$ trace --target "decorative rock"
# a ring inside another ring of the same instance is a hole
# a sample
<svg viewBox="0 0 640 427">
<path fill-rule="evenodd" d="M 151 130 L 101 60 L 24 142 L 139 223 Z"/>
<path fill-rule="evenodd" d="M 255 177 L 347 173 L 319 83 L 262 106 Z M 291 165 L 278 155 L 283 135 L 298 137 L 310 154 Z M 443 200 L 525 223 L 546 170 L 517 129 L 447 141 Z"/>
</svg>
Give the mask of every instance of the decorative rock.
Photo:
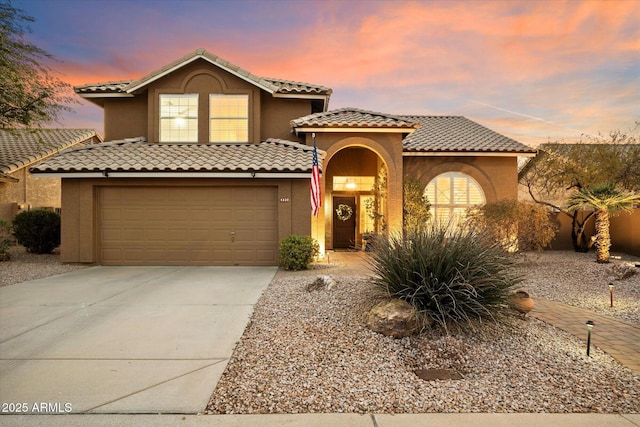
<svg viewBox="0 0 640 427">
<path fill-rule="evenodd" d="M 398 299 L 385 301 L 378 304 L 371 309 L 368 315 L 367 325 L 372 331 L 396 338 L 403 338 L 415 334 L 419 329 L 419 325 L 415 310 L 408 302 Z"/>
<path fill-rule="evenodd" d="M 528 292 L 521 290 L 516 290 L 510 295 L 509 299 L 513 305 L 515 309 L 521 313 L 525 316 L 534 308 L 534 303 Z"/>
<path fill-rule="evenodd" d="M 335 286 L 336 282 L 331 276 L 327 275 L 319 275 L 314 281 L 306 286 L 305 291 L 310 292 L 318 290 L 331 290 Z"/>
<path fill-rule="evenodd" d="M 632 264 L 628 263 L 621 263 L 619 264 L 613 264 L 609 271 L 613 276 L 615 280 L 624 280 L 629 278 L 639 273 L 637 270 Z"/>
</svg>

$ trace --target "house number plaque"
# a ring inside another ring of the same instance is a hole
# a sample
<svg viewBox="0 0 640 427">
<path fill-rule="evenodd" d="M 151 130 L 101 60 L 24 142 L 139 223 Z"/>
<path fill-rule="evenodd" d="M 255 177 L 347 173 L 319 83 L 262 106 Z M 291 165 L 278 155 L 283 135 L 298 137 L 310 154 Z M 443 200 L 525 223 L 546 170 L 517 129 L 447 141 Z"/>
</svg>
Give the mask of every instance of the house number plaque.
<svg viewBox="0 0 640 427">
<path fill-rule="evenodd" d="M 286 203 L 290 202 L 290 198 L 288 197 L 282 197 L 278 200 L 282 203 Z"/>
</svg>

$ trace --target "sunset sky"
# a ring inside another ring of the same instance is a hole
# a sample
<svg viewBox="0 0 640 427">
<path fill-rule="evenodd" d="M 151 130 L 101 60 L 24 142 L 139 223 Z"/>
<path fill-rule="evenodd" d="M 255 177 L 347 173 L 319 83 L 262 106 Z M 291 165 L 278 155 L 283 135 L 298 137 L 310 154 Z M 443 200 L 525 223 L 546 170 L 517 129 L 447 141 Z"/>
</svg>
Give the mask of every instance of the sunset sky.
<svg viewBox="0 0 640 427">
<path fill-rule="evenodd" d="M 261 0 L 13 0 L 11 4 L 35 18 L 29 40 L 62 61 L 51 65 L 71 85 L 138 78 L 201 47 L 257 75 L 319 84 L 333 88 L 329 109 L 353 107 L 393 114 L 463 115 L 509 137 L 533 146 L 549 141 L 577 139 L 582 134 L 608 134 L 611 130 L 631 131 L 640 119 L 640 0 L 579 1 L 527 1 Z M 89 127 L 102 132 L 102 110 L 82 100 L 73 113 L 63 116 L 62 127 Z"/>
</svg>

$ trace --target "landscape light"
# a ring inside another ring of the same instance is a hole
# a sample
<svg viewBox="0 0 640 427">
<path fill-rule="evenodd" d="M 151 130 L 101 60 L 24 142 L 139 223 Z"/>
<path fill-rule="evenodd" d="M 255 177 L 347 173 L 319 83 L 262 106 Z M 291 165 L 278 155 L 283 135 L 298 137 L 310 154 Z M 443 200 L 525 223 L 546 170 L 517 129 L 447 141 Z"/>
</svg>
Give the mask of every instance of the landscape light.
<svg viewBox="0 0 640 427">
<path fill-rule="evenodd" d="M 591 336 L 591 332 L 594 326 L 594 322 L 590 320 L 589 319 L 586 323 L 588 332 L 587 341 L 587 356 L 590 356 L 590 348 Z"/>
<path fill-rule="evenodd" d="M 613 283 L 609 283 L 608 285 L 610 293 L 610 307 L 613 307 L 613 293 L 614 285 Z"/>
</svg>

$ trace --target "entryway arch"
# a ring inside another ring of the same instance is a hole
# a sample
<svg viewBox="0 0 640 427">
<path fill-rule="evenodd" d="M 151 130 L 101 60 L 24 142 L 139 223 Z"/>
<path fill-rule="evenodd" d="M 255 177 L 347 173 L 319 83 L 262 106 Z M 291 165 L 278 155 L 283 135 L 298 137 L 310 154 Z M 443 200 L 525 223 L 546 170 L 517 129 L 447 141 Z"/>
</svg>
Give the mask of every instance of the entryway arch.
<svg viewBox="0 0 640 427">
<path fill-rule="evenodd" d="M 359 137 L 351 137 L 342 140 L 332 145 L 327 151 L 324 162 L 325 243 L 327 249 L 347 249 L 362 248 L 363 235 L 387 231 L 391 227 L 397 227 L 398 218 L 397 203 L 391 203 L 399 188 L 401 198 L 401 172 L 392 160 L 392 156 L 378 143 L 370 139 Z M 402 213 L 400 205 L 400 223 Z"/>
</svg>

